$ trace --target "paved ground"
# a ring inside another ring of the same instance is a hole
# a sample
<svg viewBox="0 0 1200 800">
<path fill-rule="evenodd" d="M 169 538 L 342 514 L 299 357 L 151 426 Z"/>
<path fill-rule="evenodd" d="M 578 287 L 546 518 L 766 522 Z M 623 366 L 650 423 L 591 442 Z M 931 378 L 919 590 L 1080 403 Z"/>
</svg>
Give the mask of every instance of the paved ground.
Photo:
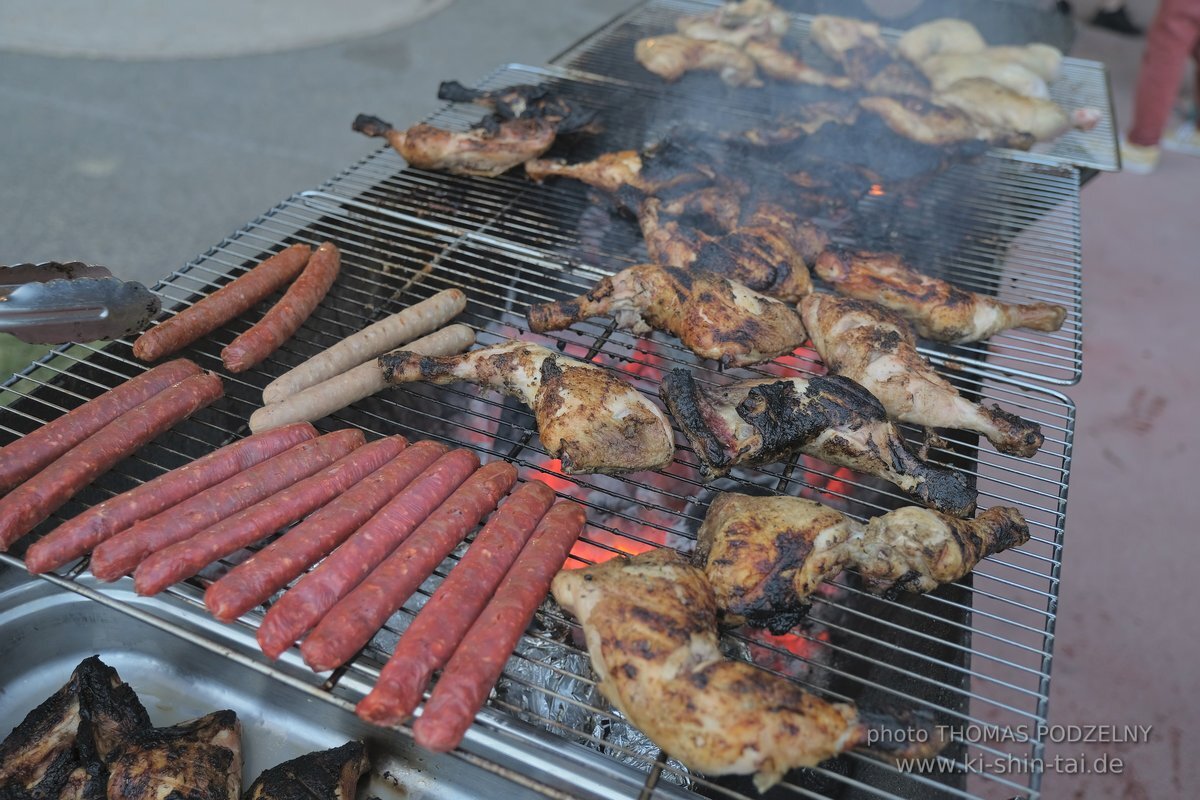
<svg viewBox="0 0 1200 800">
<path fill-rule="evenodd" d="M 626 0 L 522 0 L 521 4 L 459 0 L 448 9 L 411 27 L 363 39 L 269 56 L 142 63 L 66 60 L 0 53 L 0 261 L 88 258 L 148 283 L 179 266 L 282 198 L 326 179 L 377 145 L 348 131 L 351 118 L 363 110 L 399 123 L 414 122 L 436 108 L 434 89 L 441 78 L 471 79 L 506 61 L 540 63 L 629 4 Z M 1084 191 L 1085 379 L 1069 391 L 1079 410 L 1051 704 L 1051 722 L 1058 724 L 1141 724 L 1154 726 L 1150 745 L 1063 745 L 1050 752 L 1117 755 L 1128 765 L 1122 775 L 1047 776 L 1046 798 L 1192 798 L 1200 779 L 1195 743 L 1200 739 L 1200 659 L 1195 629 L 1192 569 L 1199 553 L 1189 456 L 1200 452 L 1195 345 L 1200 333 L 1194 306 L 1200 292 L 1199 160 L 1167 154 L 1158 174 L 1101 176 Z M 1084 29 L 1073 54 L 1108 62 L 1121 119 L 1126 119 L 1141 42 Z M 1135 15 L 1147 21 L 1149 1 L 1136 3 Z"/>
</svg>

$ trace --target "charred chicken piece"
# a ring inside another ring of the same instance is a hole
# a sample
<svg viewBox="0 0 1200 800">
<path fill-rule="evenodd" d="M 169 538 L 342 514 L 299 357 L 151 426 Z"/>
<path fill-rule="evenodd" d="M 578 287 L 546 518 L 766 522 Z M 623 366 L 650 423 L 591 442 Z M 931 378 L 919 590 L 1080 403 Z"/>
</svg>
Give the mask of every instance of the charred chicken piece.
<svg viewBox="0 0 1200 800">
<path fill-rule="evenodd" d="M 973 520 L 958 519 L 929 509 L 905 507 L 871 519 L 865 524 L 814 501 L 795 497 L 758 497 L 724 492 L 713 500 L 698 534 L 696 556 L 714 589 L 719 607 L 736 621 L 767 628 L 779 636 L 794 627 L 807 610 L 808 599 L 821 583 L 834 577 L 846 568 L 856 569 L 870 591 L 888 596 L 928 592 L 964 577 L 985 557 L 1029 541 L 1029 527 L 1015 508 L 992 507 Z"/>
<path fill-rule="evenodd" d="M 464 132 L 444 130 L 422 122 L 401 132 L 379 118 L 360 114 L 352 124 L 352 129 L 368 136 L 385 138 L 411 166 L 423 169 L 447 171 L 452 174 L 495 177 L 524 162 L 542 155 L 553 145 L 556 137 L 556 124 L 548 119 L 518 119 L 499 123 L 491 130 L 476 128 Z"/>
<path fill-rule="evenodd" d="M 730 140 L 740 140 L 755 146 L 768 147 L 795 142 L 818 131 L 825 125 L 852 126 L 860 115 L 861 109 L 853 98 L 841 98 L 807 103 L 768 125 L 755 127 L 724 136 Z"/>
<path fill-rule="evenodd" d="M 242 760 L 240 723 L 233 711 L 223 710 L 171 727 L 152 729 L 138 733 L 118 751 L 110 766 L 108 796 L 110 800 L 160 800 L 164 798 L 187 798 L 191 800 L 238 800 L 241 789 Z"/>
<path fill-rule="evenodd" d="M 932 428 L 956 428 L 983 434 L 1000 452 L 1026 457 L 1034 455 L 1044 441 L 1039 425 L 1002 410 L 997 406 L 988 408 L 965 399 L 946 381 L 935 373 L 931 365 L 916 351 L 913 329 L 899 316 L 874 303 L 826 294 L 813 294 L 801 301 L 801 313 L 813 344 L 831 373 L 844 376 L 862 385 L 880 401 L 891 419 Z"/>
<path fill-rule="evenodd" d="M 395 384 L 422 381 L 441 385 L 463 381 L 491 388 L 523 401 L 534 412 L 543 446 L 552 457 L 560 458 L 564 473 L 614 473 L 664 468 L 672 460 L 674 449 L 673 430 L 662 411 L 628 383 L 604 369 L 575 360 L 538 345 L 515 341 L 453 356 L 430 357 L 402 351 L 386 354 L 379 359 L 386 382 Z"/>
<path fill-rule="evenodd" d="M 77 737 L 82 717 L 82 694 L 79 668 L 65 685 L 29 713 L 0 744 L 0 787 L 40 792 L 55 797 L 71 772 L 78 766 Z"/>
<path fill-rule="evenodd" d="M 689 189 L 674 197 L 666 196 L 655 197 L 659 202 L 656 212 L 675 218 L 690 218 L 697 219 L 722 232 L 732 231 L 740 223 L 743 188 L 723 181 L 721 185 L 706 186 L 698 189 Z"/>
<path fill-rule="evenodd" d="M 676 81 L 689 71 L 715 71 L 722 81 L 729 86 L 741 86 L 760 87 L 763 83 L 758 79 L 755 62 L 737 46 L 721 41 L 708 41 L 690 38 L 680 34 L 668 34 L 641 39 L 635 45 L 635 58 L 644 68 L 670 82 Z"/>
<path fill-rule="evenodd" d="M 873 93 L 891 95 L 911 95 L 927 98 L 930 91 L 928 81 L 911 62 L 896 55 L 883 39 L 877 23 L 856 19 L 827 15 L 819 15 L 813 18 L 810 29 L 810 38 L 824 53 L 842 65 L 847 76 L 857 85 Z"/>
<path fill-rule="evenodd" d="M 749 40 L 743 46 L 743 51 L 753 59 L 762 73 L 774 79 L 791 83 L 826 87 L 843 90 L 854 88 L 854 82 L 846 76 L 829 75 L 807 64 L 797 56 L 784 49 L 777 40 Z"/>
<path fill-rule="evenodd" d="M 574 299 L 531 307 L 527 315 L 532 332 L 561 330 L 576 322 L 596 316 L 613 315 L 618 327 L 638 333 L 659 330 L 671 333 L 698 356 L 720 361 L 722 365 L 743 366 L 763 362 L 796 349 L 807 339 L 798 314 L 791 307 L 717 275 L 649 264 L 633 266 L 599 281 L 591 291 Z"/>
<path fill-rule="evenodd" d="M 560 571 L 551 585 L 556 601 L 580 620 L 600 692 L 663 751 L 692 769 L 711 776 L 753 774 L 756 787 L 764 792 L 794 767 L 811 767 L 839 753 L 866 745 L 870 728 L 898 720 L 859 714 L 852 705 L 828 702 L 777 675 L 748 663 L 726 659 L 719 648 L 716 597 L 703 572 L 674 551 L 661 549 L 627 559 L 619 558 L 585 569 Z M 932 735 L 918 749 L 927 756 L 941 748 L 940 738 Z M 908 746 L 905 752 L 889 752 L 892 757 L 916 756 L 917 747 Z M 933 718 L 923 718 L 913 723 L 932 730 Z"/>
<path fill-rule="evenodd" d="M 923 274 L 909 266 L 899 255 L 864 251 L 843 251 L 827 250 L 818 257 L 814 268 L 820 278 L 831 284 L 841 294 L 863 300 L 870 300 L 901 315 L 910 322 L 918 335 L 931 340 L 956 344 L 979 341 L 1007 329 L 1020 327 L 1049 332 L 1059 330 L 1065 320 L 1066 308 L 1048 303 L 1008 304 L 991 297 L 963 290 L 946 281 Z"/>
<path fill-rule="evenodd" d="M 357 782 L 370 766 L 363 743 L 352 741 L 336 748 L 307 754 L 278 765 L 263 772 L 253 783 L 243 796 L 242 800 L 355 800 Z"/>
<path fill-rule="evenodd" d="M 773 463 L 797 451 L 889 481 L 925 505 L 961 518 L 974 512 L 977 495 L 960 473 L 922 461 L 909 449 L 900 431 L 889 421 L 879 401 L 855 382 L 839 376 L 744 381 L 718 388 L 702 387 L 688 370 L 675 369 L 664 379 L 659 393 L 699 457 L 701 474 L 708 481 L 726 474 L 736 466 Z"/>
<path fill-rule="evenodd" d="M 495 90 L 478 90 L 467 87 L 456 81 L 447 81 L 440 84 L 437 98 L 453 102 L 468 102 L 490 109 L 499 120 L 534 119 L 545 119 L 554 123 L 557 133 L 598 132 L 600 128 L 595 112 L 552 92 L 548 87 L 528 84 L 517 85 Z"/>
<path fill-rule="evenodd" d="M 655 197 L 649 197 L 641 203 L 638 212 L 638 221 L 650 259 L 660 265 L 686 268 L 693 264 L 703 246 L 717 238 L 697 228 L 686 226 L 673 219 L 663 220 L 662 201 Z"/>
<path fill-rule="evenodd" d="M 808 265 L 829 241 L 823 231 L 809 223 L 801 223 L 793 214 L 774 204 L 763 204 L 751 215 L 746 224 L 717 239 L 711 239 L 700 246 L 690 267 L 709 272 L 737 281 L 758 292 L 793 303 L 813 291 Z"/>
<path fill-rule="evenodd" d="M 635 149 L 603 154 L 589 162 L 568 163 L 561 159 L 535 159 L 525 162 L 525 170 L 528 177 L 539 182 L 549 177 L 564 177 L 573 179 L 614 194 L 623 186 L 631 186 L 648 192 L 652 189 L 641 180 L 642 160 L 640 155 Z"/>
</svg>

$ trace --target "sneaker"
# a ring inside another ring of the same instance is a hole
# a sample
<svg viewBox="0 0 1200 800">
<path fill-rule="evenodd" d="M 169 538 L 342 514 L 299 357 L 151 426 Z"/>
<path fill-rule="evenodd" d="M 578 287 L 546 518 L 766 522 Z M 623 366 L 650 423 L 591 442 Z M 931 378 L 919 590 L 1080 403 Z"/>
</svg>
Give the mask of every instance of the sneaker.
<svg viewBox="0 0 1200 800">
<path fill-rule="evenodd" d="M 1143 28 L 1135 24 L 1130 18 L 1124 5 L 1113 11 L 1099 10 L 1090 21 L 1091 25 L 1117 33 L 1130 36 L 1142 36 L 1145 32 Z"/>
<path fill-rule="evenodd" d="M 1120 152 L 1123 171 L 1138 174 L 1148 174 L 1153 172 L 1157 166 L 1161 155 L 1161 150 L 1159 146 L 1142 146 L 1130 143 L 1123 137 L 1120 143 Z"/>
<path fill-rule="evenodd" d="M 1182 123 L 1173 134 L 1162 141 L 1162 148 L 1170 151 L 1193 156 L 1200 156 L 1200 131 L 1194 123 Z"/>
</svg>

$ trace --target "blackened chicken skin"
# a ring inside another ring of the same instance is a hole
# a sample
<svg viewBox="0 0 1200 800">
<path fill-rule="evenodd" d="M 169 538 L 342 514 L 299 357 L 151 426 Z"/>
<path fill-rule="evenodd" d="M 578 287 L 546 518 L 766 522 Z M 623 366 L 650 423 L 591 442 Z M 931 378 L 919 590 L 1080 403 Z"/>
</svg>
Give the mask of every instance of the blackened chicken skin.
<svg viewBox="0 0 1200 800">
<path fill-rule="evenodd" d="M 465 381 L 493 389 L 522 400 L 534 413 L 543 445 L 551 457 L 560 458 L 564 473 L 617 473 L 662 468 L 671 462 L 674 450 L 673 430 L 662 411 L 628 383 L 606 370 L 567 357 L 542 346 L 516 341 L 451 356 L 433 357 L 397 350 L 378 359 L 386 381 L 395 384 L 420 381 L 441 385 Z"/>
<path fill-rule="evenodd" d="M 844 376 L 862 385 L 876 397 L 892 419 L 930 428 L 956 428 L 983 434 L 1000 452 L 1026 457 L 1034 455 L 1044 441 L 1039 425 L 1002 410 L 997 406 L 989 408 L 965 399 L 917 352 L 913 330 L 901 317 L 874 303 L 826 294 L 813 294 L 801 301 L 801 314 L 814 346 L 831 373 Z"/>
<path fill-rule="evenodd" d="M 1047 332 L 1058 331 L 1065 320 L 1066 308 L 1048 303 L 1010 304 L 991 297 L 963 290 L 946 281 L 923 274 L 909 266 L 899 255 L 864 251 L 841 251 L 827 250 L 817 258 L 814 268 L 819 277 L 832 285 L 839 294 L 874 302 L 899 314 L 910 322 L 919 336 L 936 341 L 957 344 L 979 341 L 1010 328 L 1026 328 Z"/>
<path fill-rule="evenodd" d="M 469 102 L 490 109 L 500 121 L 522 119 L 544 119 L 553 123 L 558 134 L 599 131 L 597 113 L 555 93 L 545 86 L 522 84 L 495 90 L 478 90 L 467 87 L 456 81 L 447 81 L 440 84 L 437 98 L 454 102 Z"/>
<path fill-rule="evenodd" d="M 699 457 L 701 473 L 707 481 L 726 474 L 735 467 L 773 463 L 797 451 L 889 481 L 920 503 L 963 518 L 974 511 L 977 494 L 959 473 L 922 461 L 909 449 L 900 431 L 889 421 L 882 406 L 870 393 L 849 379 L 834 377 L 748 380 L 718 388 L 701 386 L 687 370 L 675 369 L 664 379 L 659 393 Z"/>
<path fill-rule="evenodd" d="M 911 62 L 896 55 L 884 40 L 877 23 L 851 18 L 828 15 L 819 15 L 813 18 L 810 28 L 810 38 L 826 55 L 841 64 L 846 74 L 854 83 L 870 92 L 880 94 L 927 97 L 930 91 L 928 81 Z"/>
<path fill-rule="evenodd" d="M 531 307 L 527 315 L 532 332 L 559 330 L 593 316 L 614 316 L 618 327 L 642 334 L 652 329 L 670 332 L 698 356 L 720 361 L 722 365 L 743 366 L 762 362 L 792 351 L 807 340 L 799 315 L 789 306 L 722 277 L 698 271 L 647 264 L 634 266 L 600 280 L 591 291 L 574 299 Z"/>
<path fill-rule="evenodd" d="M 548 119 L 520 119 L 502 122 L 489 129 L 477 128 L 466 131 L 449 131 L 422 122 L 401 132 L 379 118 L 360 114 L 353 123 L 353 129 L 368 136 L 385 138 L 411 166 L 423 169 L 446 171 L 452 174 L 495 177 L 518 165 L 542 155 L 553 145 L 556 137 L 556 125 Z"/>
<path fill-rule="evenodd" d="M 108 787 L 108 800 L 161 800 L 165 798 L 187 798 L 191 800 L 240 800 L 242 761 L 240 723 L 233 711 L 224 710 L 174 726 L 143 731 L 122 746 L 111 763 Z"/>
<path fill-rule="evenodd" d="M 739 282 L 758 292 L 792 303 L 797 302 L 813 290 L 808 266 L 829 241 L 823 231 L 810 223 L 802 223 L 792 214 L 774 204 L 762 204 L 749 218 L 746 223 L 722 237 L 701 244 L 690 266 L 695 269 L 711 272 Z"/>
<path fill-rule="evenodd" d="M 754 60 L 735 45 L 726 42 L 695 39 L 679 34 L 667 34 L 641 39 L 635 43 L 635 58 L 644 68 L 670 82 L 676 81 L 689 71 L 711 71 L 716 73 L 724 83 L 730 86 L 761 87 L 763 82 L 758 78 Z"/>
<path fill-rule="evenodd" d="M 756 787 L 764 792 L 794 767 L 811 767 L 839 753 L 866 746 L 872 726 L 897 723 L 894 717 L 883 723 L 882 715 L 862 715 L 850 704 L 828 702 L 777 675 L 748 663 L 726 659 L 719 646 L 716 597 L 703 572 L 674 551 L 663 549 L 578 570 L 563 570 L 553 580 L 552 591 L 557 602 L 580 620 L 600 692 L 669 756 L 706 775 L 753 775 Z M 887 753 L 893 757 L 929 755 L 940 749 L 940 737 L 930 735 L 925 744 Z M 933 727 L 930 719 L 915 722 L 927 731 Z"/>
<path fill-rule="evenodd" d="M 353 741 L 333 749 L 306 754 L 278 765 L 263 772 L 251 785 L 241 800 L 355 800 L 358 780 L 370 768 L 365 748 L 361 742 Z"/>
<path fill-rule="evenodd" d="M 962 578 L 986 557 L 1023 544 L 1029 540 L 1029 527 L 1014 507 L 992 507 L 973 520 L 958 519 L 929 509 L 906 507 L 873 518 L 864 524 L 815 501 L 794 497 L 758 497 L 724 492 L 713 500 L 698 534 L 696 556 L 714 589 L 719 607 L 730 616 L 729 622 L 743 622 L 781 634 L 793 628 L 806 611 L 810 597 L 820 584 L 848 568 L 856 569 L 870 591 L 887 596 L 927 592 Z"/>
</svg>

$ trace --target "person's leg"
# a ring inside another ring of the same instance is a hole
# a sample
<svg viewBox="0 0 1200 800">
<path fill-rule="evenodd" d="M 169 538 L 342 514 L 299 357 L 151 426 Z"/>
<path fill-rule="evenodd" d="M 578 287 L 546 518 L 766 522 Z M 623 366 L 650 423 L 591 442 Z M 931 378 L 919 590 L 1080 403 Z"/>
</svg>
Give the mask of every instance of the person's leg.
<svg viewBox="0 0 1200 800">
<path fill-rule="evenodd" d="M 1200 157 L 1200 10 L 1198 10 L 1195 26 L 1196 34 L 1196 40 L 1191 53 L 1194 65 L 1193 105 L 1190 114 L 1190 119 L 1184 123 L 1171 135 L 1164 138 L 1162 147 L 1172 151 Z"/>
<path fill-rule="evenodd" d="M 1196 20 L 1190 6 L 1195 5 L 1195 0 L 1162 0 L 1148 33 L 1140 71 L 1135 91 L 1135 106 L 1133 122 L 1127 137 L 1129 142 L 1142 147 L 1155 146 L 1159 143 L 1171 113 L 1183 76 L 1183 70 L 1196 45 Z"/>
</svg>

